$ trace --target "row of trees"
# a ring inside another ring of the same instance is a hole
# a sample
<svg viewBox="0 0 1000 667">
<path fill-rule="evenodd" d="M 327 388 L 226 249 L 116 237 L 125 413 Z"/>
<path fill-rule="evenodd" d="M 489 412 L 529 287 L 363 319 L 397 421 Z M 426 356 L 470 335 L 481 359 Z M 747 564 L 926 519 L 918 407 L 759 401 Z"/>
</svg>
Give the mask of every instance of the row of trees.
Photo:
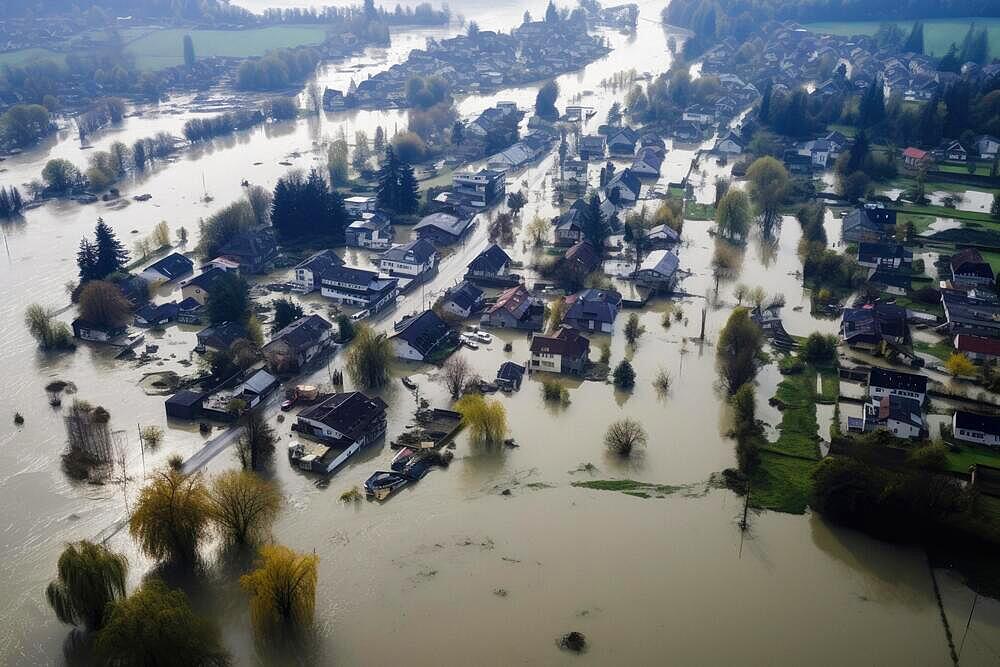
<svg viewBox="0 0 1000 667">
<path fill-rule="evenodd" d="M 393 147 L 389 146 L 386 150 L 378 178 L 377 195 L 378 206 L 402 215 L 415 214 L 419 206 L 419 188 L 411 164 L 397 154 Z"/>
<path fill-rule="evenodd" d="M 236 75 L 236 87 L 242 90 L 264 91 L 285 89 L 291 84 L 301 81 L 310 76 L 321 59 L 320 50 L 309 48 L 297 48 L 293 49 L 280 49 L 270 52 L 261 58 L 254 60 L 249 59 L 241 62 Z"/>
<path fill-rule="evenodd" d="M 306 176 L 300 171 L 293 171 L 280 178 L 275 187 L 271 207 L 271 222 L 281 236 L 287 239 L 322 236 L 330 238 L 334 244 L 343 242 L 344 230 L 349 222 L 349 217 L 340 194 L 329 186 L 321 173 L 314 167 Z"/>
<path fill-rule="evenodd" d="M 0 187 L 0 218 L 10 218 L 20 215 L 23 209 L 24 202 L 20 192 L 17 187 L 12 185 L 8 187 Z"/>
<path fill-rule="evenodd" d="M 219 136 L 227 135 L 240 130 L 248 129 L 266 121 L 264 113 L 258 109 L 243 109 L 229 112 L 206 118 L 194 118 L 187 121 L 182 130 L 183 134 L 188 141 L 194 142 L 207 140 Z"/>
</svg>

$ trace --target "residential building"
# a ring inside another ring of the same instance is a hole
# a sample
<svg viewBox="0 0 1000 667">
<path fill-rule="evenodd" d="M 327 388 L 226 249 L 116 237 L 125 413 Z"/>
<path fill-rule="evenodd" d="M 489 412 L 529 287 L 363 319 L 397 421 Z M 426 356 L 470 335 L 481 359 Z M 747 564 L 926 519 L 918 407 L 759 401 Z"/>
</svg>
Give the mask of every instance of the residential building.
<svg viewBox="0 0 1000 667">
<path fill-rule="evenodd" d="M 985 261 L 979 251 L 973 248 L 968 248 L 957 252 L 952 256 L 949 262 L 952 276 L 952 285 L 957 288 L 970 288 L 994 285 L 995 279 L 991 265 Z"/>
<path fill-rule="evenodd" d="M 643 245 L 645 248 L 658 249 L 670 249 L 675 247 L 680 241 L 680 237 L 677 231 L 665 224 L 661 224 L 650 228 L 646 233 L 643 239 Z"/>
<path fill-rule="evenodd" d="M 1000 152 L 1000 139 L 990 135 L 981 135 L 975 139 L 975 149 L 981 159 L 995 159 Z"/>
<path fill-rule="evenodd" d="M 333 268 L 341 266 L 345 263 L 331 248 L 317 252 L 296 266 L 294 270 L 293 284 L 298 291 L 309 293 L 321 288 L 320 277 Z"/>
<path fill-rule="evenodd" d="M 398 294 L 398 279 L 380 277 L 376 272 L 345 266 L 329 267 L 320 277 L 321 295 L 338 303 L 366 309 L 373 313 L 394 302 Z"/>
<path fill-rule="evenodd" d="M 962 410 L 956 410 L 952 422 L 952 433 L 955 440 L 994 447 L 1000 447 L 1000 417 L 993 415 L 978 414 Z"/>
<path fill-rule="evenodd" d="M 555 244 L 559 246 L 571 246 L 579 242 L 584 238 L 583 217 L 587 204 L 584 199 L 577 199 L 570 207 L 557 218 L 554 232 Z"/>
<path fill-rule="evenodd" d="M 925 399 L 927 391 L 927 376 L 903 372 L 873 366 L 869 371 L 868 386 L 869 397 L 880 399 L 888 395 L 898 396 L 913 399 L 922 405 Z"/>
<path fill-rule="evenodd" d="M 858 248 L 858 264 L 865 267 L 872 268 L 905 269 L 912 265 L 912 252 L 900 244 L 892 243 L 883 243 L 861 242 Z"/>
<path fill-rule="evenodd" d="M 921 404 L 915 400 L 894 395 L 888 395 L 878 399 L 874 399 L 864 407 L 864 431 L 884 430 L 901 439 L 915 439 L 925 436 L 927 431 L 923 417 Z"/>
<path fill-rule="evenodd" d="M 360 219 L 351 222 L 345 230 L 345 244 L 350 247 L 356 247 L 377 250 L 383 250 L 389 247 L 393 238 L 393 230 L 389 217 L 380 211 L 362 213 Z"/>
<path fill-rule="evenodd" d="M 604 136 L 598 135 L 588 135 L 580 138 L 578 151 L 580 159 L 584 161 L 595 160 L 600 160 L 604 158 L 606 147 L 606 140 Z"/>
<path fill-rule="evenodd" d="M 484 300 L 484 291 L 466 280 L 446 292 L 441 306 L 444 311 L 462 319 L 468 318 L 483 308 Z"/>
<path fill-rule="evenodd" d="M 192 272 L 194 264 L 192 260 L 179 253 L 174 252 L 146 267 L 138 276 L 151 283 L 160 282 L 168 283 Z"/>
<path fill-rule="evenodd" d="M 658 178 L 660 174 L 660 170 L 664 159 L 664 150 L 651 147 L 644 147 L 639 149 L 638 153 L 630 168 L 632 173 L 641 178 Z"/>
<path fill-rule="evenodd" d="M 464 216 L 460 217 L 445 212 L 437 212 L 424 217 L 413 229 L 418 238 L 426 239 L 437 245 L 448 245 L 456 243 L 462 239 L 471 227 L 473 218 Z"/>
<path fill-rule="evenodd" d="M 583 375 L 589 360 L 590 341 L 581 335 L 579 331 L 569 326 L 560 326 L 554 336 L 535 334 L 531 338 L 530 351 L 530 370 L 535 371 L 541 371 L 573 375 Z"/>
<path fill-rule="evenodd" d="M 589 241 L 581 240 L 576 243 L 567 250 L 564 256 L 565 263 L 580 275 L 586 275 L 591 273 L 601 267 L 602 263 L 601 255 Z"/>
<path fill-rule="evenodd" d="M 454 174 L 452 192 L 455 195 L 467 201 L 469 205 L 479 208 L 489 207 L 502 202 L 506 192 L 506 177 L 504 172 L 482 169 L 477 173 L 463 172 Z"/>
<path fill-rule="evenodd" d="M 894 235 L 897 216 L 895 210 L 887 209 L 879 204 L 866 204 L 852 210 L 843 220 L 842 227 L 842 238 L 846 243 L 877 242 L 885 241 Z"/>
<path fill-rule="evenodd" d="M 745 148 L 743 140 L 737 133 L 730 131 L 726 136 L 718 140 L 715 145 L 713 150 L 717 153 L 725 155 L 741 155 Z"/>
<path fill-rule="evenodd" d="M 682 142 L 696 142 L 705 139 L 705 131 L 700 125 L 690 122 L 682 122 L 674 124 L 671 133 L 675 140 Z"/>
<path fill-rule="evenodd" d="M 972 361 L 983 363 L 993 363 L 1000 360 L 1000 339 L 990 338 L 965 334 L 957 334 L 953 340 L 953 345 L 956 352 L 966 355 Z"/>
<path fill-rule="evenodd" d="M 180 311 L 179 305 L 175 300 L 167 303 L 159 304 L 147 303 L 137 309 L 134 314 L 134 325 L 144 327 L 161 327 L 177 319 Z"/>
<path fill-rule="evenodd" d="M 606 333 L 613 333 L 615 320 L 621 308 L 622 302 L 622 295 L 615 291 L 590 288 L 564 298 L 567 307 L 563 316 L 563 323 L 582 331 Z"/>
<path fill-rule="evenodd" d="M 541 330 L 544 320 L 545 306 L 542 300 L 532 296 L 524 286 L 519 284 L 506 290 L 500 294 L 495 303 L 488 307 L 480 321 L 483 326 L 529 330 Z"/>
<path fill-rule="evenodd" d="M 270 368 L 276 372 L 285 373 L 299 372 L 313 359 L 333 342 L 333 332 L 331 323 L 316 314 L 301 317 L 276 333 L 261 350 Z"/>
<path fill-rule="evenodd" d="M 668 250 L 653 250 L 647 255 L 634 275 L 635 280 L 640 286 L 659 291 L 672 291 L 676 283 L 679 260 L 676 254 Z"/>
<path fill-rule="evenodd" d="M 1000 308 L 995 299 L 978 298 L 959 291 L 944 289 L 942 293 L 942 301 L 949 332 L 953 334 L 969 334 L 1000 339 Z"/>
<path fill-rule="evenodd" d="M 217 267 L 213 267 L 196 276 L 182 283 L 182 295 L 185 299 L 192 298 L 204 306 L 207 302 L 209 296 L 219 282 L 224 279 L 226 275 L 226 271 Z"/>
<path fill-rule="evenodd" d="M 196 334 L 197 342 L 195 350 L 199 352 L 214 351 L 228 351 L 236 340 L 247 339 L 249 334 L 245 326 L 237 322 L 224 322 L 219 324 L 207 327 Z"/>
<path fill-rule="evenodd" d="M 273 230 L 269 228 L 260 228 L 239 233 L 222 246 L 219 253 L 220 256 L 232 259 L 239 263 L 241 272 L 254 274 L 265 273 L 273 269 L 275 261 L 278 255 L 278 249 Z"/>
<path fill-rule="evenodd" d="M 190 297 L 182 300 L 178 305 L 177 322 L 183 324 L 201 324 L 204 316 L 207 310 L 206 306 L 202 304 L 195 299 Z"/>
<path fill-rule="evenodd" d="M 202 402 L 205 397 L 204 393 L 191 391 L 186 389 L 177 392 L 168 398 L 165 402 L 165 411 L 168 418 L 188 420 L 194 420 L 200 415 Z"/>
<path fill-rule="evenodd" d="M 709 125 L 715 122 L 715 116 L 714 111 L 706 107 L 695 105 L 689 107 L 682 112 L 681 120 L 687 122 L 691 122 L 703 125 Z"/>
<path fill-rule="evenodd" d="M 393 334 L 390 338 L 395 354 L 399 358 L 415 361 L 425 361 L 448 349 L 455 337 L 454 333 L 447 324 L 432 310 L 427 310 L 419 315 L 408 319 L 400 330 Z"/>
<path fill-rule="evenodd" d="M 930 154 L 926 151 L 913 147 L 907 147 L 902 153 L 904 164 L 907 169 L 917 170 L 929 164 L 931 160 Z"/>
<path fill-rule="evenodd" d="M 500 389 L 504 391 L 519 391 L 526 368 L 521 365 L 511 361 L 506 361 L 501 364 L 496 376 L 495 382 Z"/>
<path fill-rule="evenodd" d="M 966 162 L 969 158 L 968 150 L 958 140 L 945 140 L 938 149 L 938 152 L 942 158 L 949 161 Z"/>
<path fill-rule="evenodd" d="M 216 418 L 227 420 L 231 420 L 235 417 L 232 412 L 232 402 L 236 400 L 243 401 L 245 411 L 256 407 L 280 385 L 277 378 L 263 369 L 258 369 L 238 384 L 230 389 L 224 389 L 203 398 L 200 409 Z"/>
<path fill-rule="evenodd" d="M 868 278 L 868 283 L 875 288 L 881 291 L 897 296 L 905 296 L 911 289 L 911 277 L 909 273 L 895 270 L 884 267 L 879 267 L 870 271 Z"/>
<path fill-rule="evenodd" d="M 639 197 L 641 189 L 641 182 L 629 167 L 615 173 L 604 189 L 608 200 L 612 202 L 616 207 L 630 207 L 634 205 Z"/>
<path fill-rule="evenodd" d="M 360 392 L 346 392 L 334 395 L 318 404 L 305 409 L 299 413 L 296 425 L 297 432 L 344 449 L 357 445 L 362 447 L 370 445 L 384 436 L 387 424 L 386 415 L 386 405 L 379 396 L 371 398 Z"/>
<path fill-rule="evenodd" d="M 357 217 L 367 213 L 375 212 L 377 204 L 377 200 L 375 196 L 356 195 L 344 198 L 344 206 L 349 215 L 353 217 Z"/>
<path fill-rule="evenodd" d="M 867 350 L 878 350 L 883 342 L 895 346 L 908 346 L 911 341 L 905 308 L 899 306 L 880 302 L 876 304 L 869 304 L 856 308 L 845 308 L 842 315 L 841 337 L 848 346 Z"/>
<path fill-rule="evenodd" d="M 432 243 L 424 238 L 419 238 L 408 243 L 390 248 L 381 255 L 379 262 L 380 273 L 405 278 L 423 278 L 435 269 L 439 256 L 437 250 Z"/>
<path fill-rule="evenodd" d="M 511 273 L 512 260 L 509 256 L 499 245 L 492 243 L 469 263 L 465 279 L 469 281 L 498 285 L 510 285 L 520 282 L 520 277 Z"/>
<path fill-rule="evenodd" d="M 127 330 L 127 326 L 113 327 L 109 327 L 87 321 L 81 318 L 77 318 L 72 321 L 71 326 L 74 337 L 80 340 L 101 343 L 108 343 L 119 337 L 124 336 Z"/>
<path fill-rule="evenodd" d="M 639 136 L 637 132 L 629 127 L 623 127 L 619 128 L 610 128 L 607 135 L 607 144 L 609 154 L 615 156 L 631 156 L 635 154 L 636 146 Z"/>
</svg>

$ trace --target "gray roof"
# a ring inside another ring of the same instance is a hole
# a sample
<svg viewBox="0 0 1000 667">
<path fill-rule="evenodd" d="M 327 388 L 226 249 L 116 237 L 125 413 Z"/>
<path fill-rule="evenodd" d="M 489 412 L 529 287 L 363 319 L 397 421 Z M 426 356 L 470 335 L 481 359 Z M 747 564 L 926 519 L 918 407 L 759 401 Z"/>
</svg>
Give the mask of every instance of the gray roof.
<svg viewBox="0 0 1000 667">
<path fill-rule="evenodd" d="M 410 319 L 400 331 L 393 335 L 393 338 L 404 340 L 421 354 L 425 356 L 431 353 L 450 333 L 450 328 L 433 310 L 427 310 L 419 315 Z"/>
<path fill-rule="evenodd" d="M 418 238 L 405 244 L 392 247 L 386 251 L 381 255 L 381 259 L 401 263 L 422 264 L 428 262 L 437 251 L 434 245 L 427 240 Z"/>
<path fill-rule="evenodd" d="M 144 271 L 157 271 L 168 280 L 172 280 L 176 278 L 192 271 L 193 267 L 193 261 L 179 253 L 174 252 L 167 256 L 148 266 Z"/>
<path fill-rule="evenodd" d="M 640 266 L 639 271 L 650 271 L 665 276 L 672 276 L 677 270 L 679 266 L 679 261 L 678 256 L 667 250 L 657 250 L 648 254 Z"/>
<path fill-rule="evenodd" d="M 511 262 L 511 259 L 507 253 L 494 242 L 473 259 L 467 266 L 470 270 L 488 273 L 496 273 Z"/>
<path fill-rule="evenodd" d="M 283 341 L 291 347 L 297 349 L 307 349 L 319 343 L 326 332 L 332 329 L 332 325 L 322 317 L 314 314 L 299 318 L 282 329 L 275 334 L 265 348 L 278 341 Z"/>
<path fill-rule="evenodd" d="M 308 269 L 316 273 L 322 274 L 326 270 L 330 268 L 343 265 L 344 261 L 331 249 L 328 249 L 317 252 L 296 266 L 295 269 Z"/>
<path fill-rule="evenodd" d="M 421 231 L 430 228 L 438 229 L 447 233 L 455 237 L 461 237 L 471 224 L 471 218 L 460 218 L 450 214 L 439 212 L 427 216 L 414 226 L 414 230 L 419 233 Z"/>
</svg>

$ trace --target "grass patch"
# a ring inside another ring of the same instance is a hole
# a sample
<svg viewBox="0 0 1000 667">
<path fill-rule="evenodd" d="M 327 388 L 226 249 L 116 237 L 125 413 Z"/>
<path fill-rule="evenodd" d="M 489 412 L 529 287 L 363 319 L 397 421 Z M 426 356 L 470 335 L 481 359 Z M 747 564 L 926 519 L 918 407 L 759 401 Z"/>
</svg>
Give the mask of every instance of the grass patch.
<svg viewBox="0 0 1000 667">
<path fill-rule="evenodd" d="M 980 251 L 980 253 L 986 262 L 987 261 L 991 266 L 995 274 L 1000 272 L 1000 252 L 992 251 Z"/>
<path fill-rule="evenodd" d="M 690 201 L 685 206 L 684 218 L 689 220 L 700 221 L 714 220 L 715 216 L 715 206 L 710 204 L 701 204 L 696 202 Z"/>
<path fill-rule="evenodd" d="M 183 38 L 186 33 L 191 35 L 197 57 L 217 56 L 239 58 L 261 56 L 272 50 L 322 43 L 327 35 L 324 26 L 304 26 L 282 25 L 242 30 L 190 30 L 175 28 L 153 30 L 139 36 L 126 44 L 126 51 L 133 55 L 139 70 L 151 71 L 183 64 Z"/>
<path fill-rule="evenodd" d="M 812 473 L 818 465 L 818 461 L 812 461 L 784 456 L 763 450 L 760 464 L 753 475 L 750 500 L 752 507 L 794 514 L 803 514 L 808 507 L 812 486 Z"/>
<path fill-rule="evenodd" d="M 839 397 L 840 381 L 837 369 L 822 369 L 820 373 L 822 393 L 818 400 L 822 403 L 827 404 L 832 404 L 837 402 Z"/>
<path fill-rule="evenodd" d="M 1000 451 L 984 446 L 978 446 L 966 443 L 957 444 L 958 451 L 949 451 L 947 455 L 947 469 L 955 472 L 968 473 L 970 466 L 978 463 L 1000 468 Z"/>
<path fill-rule="evenodd" d="M 783 404 L 782 420 L 779 426 L 780 434 L 776 442 L 767 444 L 765 448 L 784 454 L 814 459 L 819 459 L 820 454 L 818 444 L 818 423 L 816 417 L 816 403 L 818 398 L 816 394 L 817 372 L 815 368 L 807 365 L 802 372 L 785 376 L 776 391 L 775 399 Z"/>
<path fill-rule="evenodd" d="M 936 165 L 934 170 L 930 172 L 932 176 L 934 171 L 950 174 L 963 175 L 970 175 L 991 176 L 991 166 L 988 164 L 976 164 L 973 172 L 969 173 L 967 165 L 959 164 L 940 163 Z"/>
<path fill-rule="evenodd" d="M 952 43 L 961 44 L 970 24 L 975 22 L 978 28 L 986 27 L 990 46 L 990 54 L 1000 54 L 1000 18 L 969 17 L 965 18 L 931 19 L 923 20 L 925 35 L 925 49 L 928 55 L 943 56 L 948 50 Z M 883 21 L 843 21 L 841 22 L 821 22 L 806 24 L 805 27 L 812 31 L 844 36 L 861 35 L 874 35 Z M 914 22 L 912 19 L 908 20 L 886 22 L 897 24 L 907 35 Z"/>
<path fill-rule="evenodd" d="M 908 296 L 899 296 L 886 293 L 882 293 L 882 298 L 886 300 L 895 299 L 896 304 L 904 308 L 915 311 L 942 317 L 944 316 L 944 311 L 943 307 L 940 303 L 930 304 L 912 299 Z"/>
<path fill-rule="evenodd" d="M 857 128 L 851 125 L 835 124 L 829 124 L 826 129 L 831 132 L 835 131 L 839 132 L 849 138 L 853 138 L 857 132 Z"/>
<path fill-rule="evenodd" d="M 661 497 L 672 494 L 683 489 L 685 487 L 654 484 L 625 479 L 619 480 L 597 480 L 578 482 L 573 482 L 570 486 L 594 490 L 613 491 L 621 492 L 635 497 L 648 498 L 654 495 Z"/>
<path fill-rule="evenodd" d="M 991 217 L 989 213 L 983 213 L 971 211 L 965 211 L 937 205 L 925 205 L 921 206 L 911 205 L 896 206 L 896 211 L 914 216 L 931 216 L 950 219 L 963 220 L 993 224 L 998 224 L 997 220 Z M 915 217 L 907 219 L 912 220 L 916 227 L 917 223 Z M 933 220 L 927 222 L 928 226 Z"/>
<path fill-rule="evenodd" d="M 0 66 L 10 65 L 11 66 L 19 66 L 48 60 L 59 64 L 63 64 L 65 60 L 65 54 L 46 49 L 33 47 L 33 48 L 20 49 L 3 53 L 0 53 Z"/>
<path fill-rule="evenodd" d="M 919 340 L 914 340 L 913 345 L 915 351 L 930 355 L 944 362 L 954 353 L 953 347 L 949 344 L 945 342 L 931 343 Z"/>
</svg>

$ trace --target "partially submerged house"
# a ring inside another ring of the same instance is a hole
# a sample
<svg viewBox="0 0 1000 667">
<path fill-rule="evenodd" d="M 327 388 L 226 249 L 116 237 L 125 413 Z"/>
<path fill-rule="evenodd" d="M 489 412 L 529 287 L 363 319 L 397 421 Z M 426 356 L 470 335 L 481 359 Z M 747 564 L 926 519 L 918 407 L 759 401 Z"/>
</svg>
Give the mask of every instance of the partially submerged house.
<svg viewBox="0 0 1000 667">
<path fill-rule="evenodd" d="M 511 361 L 505 361 L 501 365 L 497 373 L 495 382 L 500 389 L 504 391 L 515 391 L 519 390 L 526 370 L 526 367 Z"/>
<path fill-rule="evenodd" d="M 167 303 L 159 304 L 148 303 L 138 308 L 134 314 L 134 325 L 144 327 L 161 327 L 177 319 L 180 311 L 179 305 L 175 300 Z"/>
<path fill-rule="evenodd" d="M 992 287 L 995 281 L 994 273 L 990 264 L 984 260 L 979 251 L 973 248 L 966 248 L 955 253 L 951 258 L 949 264 L 951 272 L 951 281 L 953 286 L 957 288 Z"/>
<path fill-rule="evenodd" d="M 625 127 L 616 127 L 610 128 L 607 134 L 607 144 L 609 154 L 615 156 L 631 156 L 635 154 L 636 144 L 639 138 L 639 133 L 627 126 Z"/>
<path fill-rule="evenodd" d="M 564 323 L 579 330 L 591 332 L 612 333 L 614 329 L 614 323 L 622 305 L 622 295 L 616 291 L 590 288 L 565 298 L 566 308 L 563 318 Z"/>
<path fill-rule="evenodd" d="M 333 342 L 333 332 L 331 323 L 316 314 L 301 317 L 277 332 L 261 350 L 271 369 L 280 373 L 289 373 L 298 372 Z"/>
<path fill-rule="evenodd" d="M 278 256 L 278 249 L 273 229 L 265 227 L 239 233 L 222 246 L 219 252 L 220 256 L 232 259 L 239 263 L 241 272 L 254 274 L 265 273 L 273 269 L 275 261 Z"/>
<path fill-rule="evenodd" d="M 168 283 L 192 272 L 194 265 L 192 260 L 179 253 L 174 252 L 148 266 L 138 275 L 148 282 L 153 283 L 157 282 Z"/>
<path fill-rule="evenodd" d="M 676 230 L 665 224 L 661 224 L 650 228 L 646 233 L 643 239 L 643 243 L 644 247 L 654 249 L 673 249 L 680 241 L 680 236 Z"/>
<path fill-rule="evenodd" d="M 541 299 L 532 296 L 524 286 L 519 284 L 502 292 L 494 304 L 488 307 L 481 320 L 483 326 L 502 328 L 510 328 L 535 331 L 542 329 L 544 320 L 545 306 Z"/>
<path fill-rule="evenodd" d="M 842 227 L 842 237 L 844 241 L 849 243 L 874 242 L 882 242 L 894 236 L 897 218 L 895 210 L 887 209 L 878 204 L 866 204 L 852 210 L 843 220 Z"/>
<path fill-rule="evenodd" d="M 362 213 L 360 218 L 350 223 L 345 229 L 345 244 L 350 247 L 356 247 L 377 250 L 389 248 L 393 238 L 393 229 L 389 217 L 380 211 L 367 213 Z"/>
<path fill-rule="evenodd" d="M 570 246 L 584 239 L 583 217 L 587 206 L 585 199 L 577 199 L 572 205 L 555 220 L 555 244 L 561 246 Z"/>
<path fill-rule="evenodd" d="M 330 269 L 344 265 L 344 261 L 330 248 L 316 253 L 297 265 L 294 270 L 293 284 L 298 291 L 309 293 L 321 288 L 320 279 Z"/>
<path fill-rule="evenodd" d="M 597 160 L 603 159 L 605 155 L 606 145 L 606 140 L 604 136 L 598 135 L 587 135 L 581 137 L 579 141 L 579 156 L 582 161 Z"/>
<path fill-rule="evenodd" d="M 887 395 L 879 399 L 874 399 L 864 407 L 864 431 L 882 430 L 891 433 L 898 438 L 907 439 L 916 439 L 926 436 L 927 430 L 922 413 L 922 405 L 916 400 L 895 395 Z"/>
<path fill-rule="evenodd" d="M 953 334 L 969 334 L 993 338 L 1000 338 L 1000 306 L 995 299 L 979 298 L 960 291 L 950 290 L 942 290 L 941 295 L 948 331 Z"/>
<path fill-rule="evenodd" d="M 412 228 L 418 238 L 426 239 L 437 245 L 448 245 L 456 243 L 462 239 L 471 227 L 473 218 L 465 216 L 459 216 L 443 212 L 436 212 L 425 217 Z"/>
<path fill-rule="evenodd" d="M 477 172 L 461 172 L 453 175 L 452 194 L 465 201 L 467 205 L 479 208 L 489 207 L 502 202 L 506 192 L 505 173 L 501 171 L 482 169 Z"/>
<path fill-rule="evenodd" d="M 576 243 L 565 252 L 564 261 L 568 267 L 572 269 L 579 275 L 587 275 L 600 268 L 602 264 L 602 259 L 601 255 L 589 241 L 581 240 Z"/>
<path fill-rule="evenodd" d="M 511 273 L 512 259 L 497 243 L 492 243 L 471 261 L 468 265 L 468 270 L 465 275 L 465 280 L 490 285 L 507 286 L 520 283 L 520 277 Z"/>
<path fill-rule="evenodd" d="M 247 339 L 249 335 L 247 329 L 243 324 L 236 322 L 225 322 L 207 327 L 196 334 L 197 342 L 195 350 L 199 352 L 214 351 L 228 351 L 237 340 Z"/>
<path fill-rule="evenodd" d="M 82 318 L 76 318 L 71 322 L 71 327 L 74 337 L 80 340 L 99 343 L 109 343 L 116 339 L 125 335 L 127 331 L 127 326 L 108 326 L 101 324 L 87 321 Z"/>
<path fill-rule="evenodd" d="M 482 310 L 484 302 L 484 291 L 467 280 L 449 289 L 442 300 L 441 306 L 444 311 L 460 318 L 465 319 Z"/>
<path fill-rule="evenodd" d="M 868 385 L 868 390 L 870 397 L 880 399 L 890 395 L 913 399 L 922 405 L 926 397 L 927 389 L 927 376 L 903 372 L 877 367 L 872 367 L 869 372 Z"/>
<path fill-rule="evenodd" d="M 398 279 L 380 277 L 377 272 L 344 266 L 333 266 L 324 271 L 320 276 L 321 295 L 334 301 L 334 302 L 366 309 L 373 313 L 394 302 L 398 294 Z"/>
<path fill-rule="evenodd" d="M 572 327 L 563 325 L 552 335 L 546 335 L 536 334 L 532 336 L 530 347 L 530 370 L 573 375 L 584 375 L 589 357 L 590 341 L 577 330 Z"/>
<path fill-rule="evenodd" d="M 213 267 L 196 276 L 182 283 L 182 295 L 185 299 L 191 298 L 203 305 L 207 303 L 209 295 L 214 289 L 226 276 L 226 271 L 217 267 Z"/>
<path fill-rule="evenodd" d="M 962 410 L 955 410 L 952 422 L 952 430 L 953 436 L 956 440 L 993 447 L 1000 447 L 1000 416 L 975 413 Z"/>
<path fill-rule="evenodd" d="M 858 247 L 858 264 L 868 268 L 877 268 L 882 267 L 892 269 L 902 269 L 912 266 L 913 253 L 899 243 L 883 243 L 861 242 Z"/>
<path fill-rule="evenodd" d="M 634 206 L 640 195 L 641 187 L 641 182 L 636 174 L 635 175 L 629 167 L 615 173 L 604 189 L 607 199 L 618 208 Z"/>
<path fill-rule="evenodd" d="M 425 277 L 433 271 L 437 265 L 439 254 L 434 245 L 424 238 L 419 238 L 405 244 L 393 247 L 384 252 L 379 259 L 379 268 L 381 273 L 399 277 L 415 279 Z"/>
<path fill-rule="evenodd" d="M 386 405 L 379 396 L 371 398 L 360 392 L 346 392 L 333 395 L 320 403 L 307 408 L 298 414 L 296 426 L 297 432 L 341 448 L 347 448 L 357 445 L 362 447 L 373 443 L 383 436 L 386 430 Z"/>
<path fill-rule="evenodd" d="M 650 252 L 645 258 L 638 269 L 633 274 L 634 279 L 640 286 L 659 291 L 672 291 L 676 284 L 679 265 L 679 260 L 676 254 L 668 250 L 661 249 Z"/>
<path fill-rule="evenodd" d="M 397 357 L 413 361 L 426 361 L 450 347 L 454 341 L 455 335 L 448 325 L 432 310 L 427 310 L 419 315 L 409 318 L 400 330 L 395 333 L 389 338 Z"/>
<path fill-rule="evenodd" d="M 856 308 L 845 308 L 842 315 L 841 330 L 841 337 L 848 346 L 873 351 L 879 349 L 883 341 L 890 345 L 899 346 L 908 346 L 911 340 L 905 309 L 898 305 L 881 303 L 869 304 Z"/>
</svg>

